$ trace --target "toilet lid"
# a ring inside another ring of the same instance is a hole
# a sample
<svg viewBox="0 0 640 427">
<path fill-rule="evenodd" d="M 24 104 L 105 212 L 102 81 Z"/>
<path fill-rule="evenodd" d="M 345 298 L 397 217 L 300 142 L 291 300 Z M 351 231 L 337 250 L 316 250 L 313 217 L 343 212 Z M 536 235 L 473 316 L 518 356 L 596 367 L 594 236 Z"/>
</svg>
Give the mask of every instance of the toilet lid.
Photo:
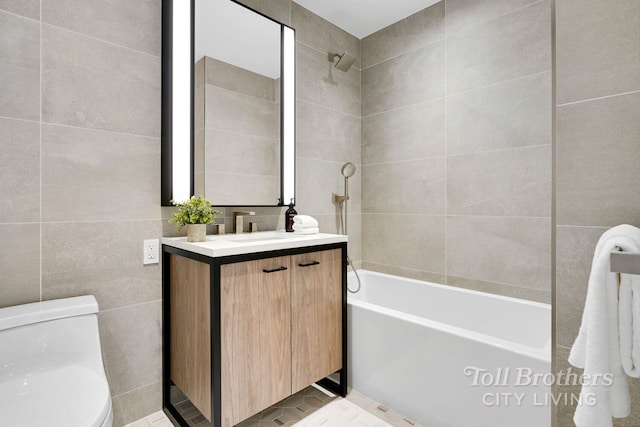
<svg viewBox="0 0 640 427">
<path fill-rule="evenodd" d="M 2 378 L 0 385 L 0 426 L 59 427 L 99 427 L 107 416 L 112 404 L 107 379 L 84 367 L 75 365 L 43 372 L 29 373 L 11 378 Z"/>
</svg>

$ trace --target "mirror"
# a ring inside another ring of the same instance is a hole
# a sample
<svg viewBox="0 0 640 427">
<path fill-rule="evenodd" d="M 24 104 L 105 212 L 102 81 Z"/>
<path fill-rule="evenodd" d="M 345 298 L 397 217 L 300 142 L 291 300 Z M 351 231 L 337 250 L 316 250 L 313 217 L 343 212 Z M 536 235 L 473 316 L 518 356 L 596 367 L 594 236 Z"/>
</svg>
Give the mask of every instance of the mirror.
<svg viewBox="0 0 640 427">
<path fill-rule="evenodd" d="M 295 198 L 295 36 L 294 30 L 232 0 L 195 0 L 184 2 L 163 0 L 163 117 L 162 140 L 162 205 L 170 205 L 170 200 L 185 200 L 193 194 L 203 194 L 217 206 L 283 206 Z"/>
</svg>

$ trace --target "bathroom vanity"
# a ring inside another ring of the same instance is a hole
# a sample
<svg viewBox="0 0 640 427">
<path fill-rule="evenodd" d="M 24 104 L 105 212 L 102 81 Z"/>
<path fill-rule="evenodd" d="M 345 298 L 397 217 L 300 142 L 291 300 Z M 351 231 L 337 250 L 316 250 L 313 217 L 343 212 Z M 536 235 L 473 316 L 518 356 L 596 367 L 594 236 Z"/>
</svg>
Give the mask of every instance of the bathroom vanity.
<svg viewBox="0 0 640 427">
<path fill-rule="evenodd" d="M 206 242 L 188 243 L 185 238 L 163 238 L 163 404 L 166 412 L 180 425 L 187 425 L 178 408 L 187 398 L 213 426 L 231 427 L 315 382 L 340 395 L 346 395 L 346 236 L 327 234 L 305 235 L 281 232 L 263 232 L 234 235 L 209 236 Z"/>
</svg>

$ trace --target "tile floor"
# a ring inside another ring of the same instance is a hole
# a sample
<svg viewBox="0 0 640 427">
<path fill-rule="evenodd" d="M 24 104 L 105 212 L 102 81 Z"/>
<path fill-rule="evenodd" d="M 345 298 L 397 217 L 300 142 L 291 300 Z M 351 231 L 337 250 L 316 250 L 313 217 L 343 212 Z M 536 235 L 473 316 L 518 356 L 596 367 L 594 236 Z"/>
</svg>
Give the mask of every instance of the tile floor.
<svg viewBox="0 0 640 427">
<path fill-rule="evenodd" d="M 297 427 L 328 426 L 343 426 L 356 425 L 360 427 L 380 427 L 384 426 L 403 427 L 422 427 L 421 425 L 401 415 L 355 390 L 351 390 L 345 399 L 351 404 L 341 405 L 334 405 L 321 413 L 316 411 L 334 401 L 343 399 L 327 394 L 312 385 L 241 423 L 236 427 L 289 427 L 297 424 Z M 177 405 L 179 410 L 187 420 L 190 426 L 197 427 L 209 427 L 210 423 L 187 401 Z M 159 411 L 124 427 L 174 427 L 164 413 Z"/>
</svg>

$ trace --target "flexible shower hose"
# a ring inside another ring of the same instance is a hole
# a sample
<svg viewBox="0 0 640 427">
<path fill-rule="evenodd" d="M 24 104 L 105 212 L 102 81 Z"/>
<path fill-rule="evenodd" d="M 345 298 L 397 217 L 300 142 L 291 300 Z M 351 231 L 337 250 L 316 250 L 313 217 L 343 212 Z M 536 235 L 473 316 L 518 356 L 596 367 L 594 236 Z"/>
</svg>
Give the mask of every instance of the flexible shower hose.
<svg viewBox="0 0 640 427">
<path fill-rule="evenodd" d="M 360 291 L 361 287 L 361 282 L 358 274 L 356 269 L 353 265 L 347 253 L 347 264 L 351 266 L 354 273 L 356 277 L 358 284 L 357 288 L 355 290 L 351 290 L 347 284 L 347 290 L 352 293 L 356 293 Z M 341 228 L 344 235 L 346 235 L 346 229 L 345 227 L 347 219 L 343 213 L 343 206 L 340 206 L 340 218 Z M 346 200 L 340 204 L 345 206 L 344 207 L 346 211 Z"/>
</svg>

